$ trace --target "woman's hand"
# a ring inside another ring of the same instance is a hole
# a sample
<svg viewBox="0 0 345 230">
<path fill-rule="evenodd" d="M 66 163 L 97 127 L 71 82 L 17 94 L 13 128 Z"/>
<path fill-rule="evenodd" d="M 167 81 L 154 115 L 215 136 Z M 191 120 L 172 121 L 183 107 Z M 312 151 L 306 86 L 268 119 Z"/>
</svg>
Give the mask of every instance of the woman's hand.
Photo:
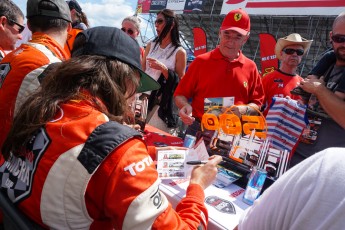
<svg viewBox="0 0 345 230">
<path fill-rule="evenodd" d="M 168 77 L 168 68 L 161 62 L 156 59 L 152 58 L 149 58 L 149 56 L 146 60 L 148 64 L 149 67 L 153 69 L 155 69 L 161 71 L 165 78 L 167 79 Z"/>
<path fill-rule="evenodd" d="M 222 157 L 217 155 L 213 155 L 215 156 L 211 156 L 206 164 L 201 166 L 195 166 L 193 170 L 191 175 L 190 184 L 198 184 L 204 189 L 205 189 L 210 185 L 212 184 L 216 177 L 217 171 L 218 173 L 217 165 L 222 161 Z"/>
</svg>

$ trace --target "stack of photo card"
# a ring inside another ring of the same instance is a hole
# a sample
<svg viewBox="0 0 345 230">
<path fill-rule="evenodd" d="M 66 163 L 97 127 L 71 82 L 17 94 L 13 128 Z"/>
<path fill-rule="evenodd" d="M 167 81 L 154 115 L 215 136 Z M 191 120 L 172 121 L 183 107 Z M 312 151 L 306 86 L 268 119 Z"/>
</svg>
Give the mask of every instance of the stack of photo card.
<svg viewBox="0 0 345 230">
<path fill-rule="evenodd" d="M 209 157 L 204 141 L 201 138 L 192 149 L 169 149 L 159 150 L 157 154 L 157 170 L 160 178 L 163 179 L 186 178 L 190 177 L 191 172 L 194 166 L 185 164 L 188 161 L 195 161 L 197 160 L 202 161 L 206 161 Z"/>
<path fill-rule="evenodd" d="M 259 159 L 258 160 L 257 167 L 265 169 L 267 172 L 267 176 L 272 179 L 276 179 L 280 176 L 287 170 L 289 155 L 289 151 L 285 150 L 280 150 L 270 147 L 270 141 L 271 140 L 267 139 L 263 142 L 262 148 L 260 151 Z"/>
</svg>

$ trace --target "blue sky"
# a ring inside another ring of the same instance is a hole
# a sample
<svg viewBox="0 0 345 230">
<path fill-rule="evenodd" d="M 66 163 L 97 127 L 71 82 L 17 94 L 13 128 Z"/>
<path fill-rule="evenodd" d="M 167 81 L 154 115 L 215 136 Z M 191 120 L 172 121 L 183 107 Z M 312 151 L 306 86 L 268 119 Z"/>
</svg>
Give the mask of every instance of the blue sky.
<svg viewBox="0 0 345 230">
<path fill-rule="evenodd" d="M 137 4 L 137 0 L 78 0 L 78 2 L 81 6 L 84 12 L 85 12 L 92 27 L 97 26 L 113 26 L 121 28 L 121 23 L 123 19 L 127 16 L 134 15 Z M 25 16 L 26 14 L 26 4 L 27 0 L 13 0 L 22 10 Z M 150 30 L 150 27 L 147 26 L 145 20 L 142 20 L 141 27 L 141 31 L 145 32 L 147 28 Z M 152 37 L 153 32 L 146 33 L 147 37 Z"/>
<path fill-rule="evenodd" d="M 91 26 L 98 26 L 102 25 L 109 26 L 114 26 L 119 27 L 123 18 L 130 15 L 134 14 L 137 3 L 137 0 L 77 0 L 86 14 L 90 22 Z M 27 0 L 13 0 L 22 10 L 25 16 L 26 12 L 26 4 Z"/>
</svg>

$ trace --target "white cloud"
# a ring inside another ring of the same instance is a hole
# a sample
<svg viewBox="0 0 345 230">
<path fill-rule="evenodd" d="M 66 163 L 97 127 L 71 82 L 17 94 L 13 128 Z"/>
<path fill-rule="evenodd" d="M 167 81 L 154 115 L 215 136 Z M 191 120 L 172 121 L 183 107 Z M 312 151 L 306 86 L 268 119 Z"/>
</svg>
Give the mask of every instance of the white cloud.
<svg viewBox="0 0 345 230">
<path fill-rule="evenodd" d="M 127 16 L 132 15 L 136 12 L 134 8 L 128 1 L 127 3 L 123 0 L 102 0 L 101 2 L 97 3 L 88 2 L 84 3 L 80 1 L 80 5 L 87 16 L 90 22 L 91 26 L 111 26 L 120 27 L 122 20 Z"/>
<path fill-rule="evenodd" d="M 91 26 L 91 27 L 98 26 L 112 26 L 116 27 L 121 28 L 121 24 L 122 20 L 126 17 L 134 14 L 136 9 L 137 4 L 137 0 L 77 0 L 87 17 Z M 141 30 L 144 37 L 144 41 L 146 41 L 154 36 L 150 26 L 148 26 L 146 20 L 141 20 Z M 26 6 L 27 0 L 13 0 L 21 9 L 26 16 Z M 143 16 L 141 17 L 147 18 L 147 16 Z M 139 41 L 142 39 L 138 39 Z"/>
</svg>

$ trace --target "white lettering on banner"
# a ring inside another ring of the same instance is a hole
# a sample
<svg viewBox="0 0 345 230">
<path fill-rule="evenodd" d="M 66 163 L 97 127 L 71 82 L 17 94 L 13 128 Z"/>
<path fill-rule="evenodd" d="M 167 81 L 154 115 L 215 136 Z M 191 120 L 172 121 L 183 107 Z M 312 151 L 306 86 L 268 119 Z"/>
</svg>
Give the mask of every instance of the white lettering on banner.
<svg viewBox="0 0 345 230">
<path fill-rule="evenodd" d="M 195 47 L 195 50 L 205 49 L 206 47 L 206 45 L 202 45 L 204 46 Z"/>
<path fill-rule="evenodd" d="M 271 56 L 262 57 L 262 59 L 260 60 L 265 61 L 272 60 L 276 58 L 276 55 L 269 55 Z"/>
<path fill-rule="evenodd" d="M 153 160 L 149 156 L 136 163 L 132 163 L 124 168 L 124 171 L 129 171 L 129 172 L 132 176 L 136 176 L 138 172 L 141 172 L 145 170 L 146 166 L 150 166 L 153 162 Z"/>
<path fill-rule="evenodd" d="M 318 0 L 306 0 L 302 1 L 294 0 L 223 0 L 223 3 L 220 14 L 227 14 L 231 10 L 235 8 L 241 8 L 249 14 L 264 15 L 338 15 L 343 11 L 345 4 L 343 0 L 324 1 Z M 327 10 L 324 9 L 327 8 Z"/>
<path fill-rule="evenodd" d="M 164 6 L 165 5 L 165 1 L 152 1 L 152 3 L 150 4 L 155 5 L 160 5 Z"/>
</svg>

